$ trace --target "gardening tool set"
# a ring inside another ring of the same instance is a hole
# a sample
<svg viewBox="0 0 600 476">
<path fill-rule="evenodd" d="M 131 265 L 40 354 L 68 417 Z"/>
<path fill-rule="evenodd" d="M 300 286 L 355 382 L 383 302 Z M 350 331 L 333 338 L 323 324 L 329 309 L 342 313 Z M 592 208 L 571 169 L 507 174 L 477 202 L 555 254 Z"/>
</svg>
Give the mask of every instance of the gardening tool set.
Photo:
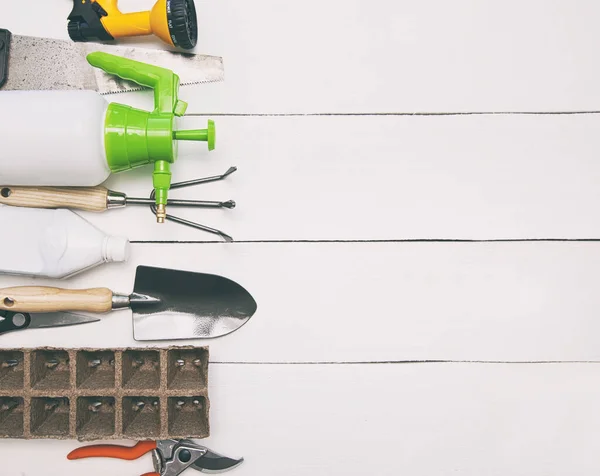
<svg viewBox="0 0 600 476">
<path fill-rule="evenodd" d="M 146 206 L 158 223 L 170 221 L 220 236 L 224 241 L 234 241 L 225 232 L 166 213 L 172 207 L 234 209 L 235 201 L 176 200 L 169 195 L 172 190 L 226 179 L 238 169 L 230 167 L 221 175 L 172 183 L 171 168 L 178 158 L 178 141 L 204 141 L 209 151 L 215 149 L 216 129 L 211 119 L 204 129 L 182 130 L 178 122 L 189 106 L 183 98 L 193 85 L 224 80 L 222 58 L 191 53 L 199 38 L 194 0 L 158 0 L 147 12 L 121 13 L 117 0 L 74 0 L 66 25 L 70 41 L 15 35 L 0 28 L 0 108 L 6 120 L 0 132 L 0 221 L 11 224 L 11 233 L 3 233 L 0 242 L 0 274 L 64 279 L 107 262 L 127 261 L 131 250 L 127 237 L 107 235 L 73 211 L 101 212 L 130 205 Z M 163 349 L 145 347 L 128 349 L 65 349 L 45 348 L 0 350 L 0 438 L 75 438 L 89 440 L 128 438 L 138 441 L 134 446 L 92 445 L 70 452 L 69 461 L 94 457 L 134 459 L 151 452 L 155 471 L 145 476 L 176 476 L 189 468 L 208 473 L 232 470 L 244 460 L 225 457 L 186 438 L 208 437 L 208 347 L 171 347 Z M 106 287 L 89 289 L 43 286 L 23 286 L 0 289 L 0 341 L 14 331 L 57 328 L 80 325 L 82 332 L 93 332 L 93 325 L 111 311 L 133 316 L 133 337 L 137 342 L 214 338 L 228 335 L 246 324 L 257 310 L 257 303 L 243 286 L 225 277 L 194 271 L 138 266 L 131 293 Z M 102 185 L 110 175 L 146 165 L 152 165 L 152 186 L 148 197 L 130 197 Z M 142 90 L 153 90 L 155 108 L 146 111 L 107 98 Z M 116 45 L 118 38 L 154 34 L 173 51 Z"/>
</svg>

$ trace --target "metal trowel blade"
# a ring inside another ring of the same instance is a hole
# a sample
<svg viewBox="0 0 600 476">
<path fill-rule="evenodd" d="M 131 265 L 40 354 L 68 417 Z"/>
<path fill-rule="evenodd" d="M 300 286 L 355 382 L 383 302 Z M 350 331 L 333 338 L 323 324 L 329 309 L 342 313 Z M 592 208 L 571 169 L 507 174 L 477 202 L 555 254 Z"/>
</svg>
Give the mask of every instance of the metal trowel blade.
<svg viewBox="0 0 600 476">
<path fill-rule="evenodd" d="M 253 316 L 257 309 L 257 304 L 249 292 L 237 283 L 227 278 L 215 275 L 143 266 L 139 266 L 137 270 L 134 291 L 130 298 L 133 315 L 134 339 L 141 341 L 194 339 L 219 337 L 232 333 L 241 327 Z"/>
<path fill-rule="evenodd" d="M 100 51 L 169 69 L 179 76 L 181 86 L 203 83 L 224 81 L 223 61 L 221 57 L 191 54 L 135 47 L 106 45 L 93 43 L 82 43 L 39 37 L 12 35 L 9 52 L 8 78 L 6 83 L 0 90 L 92 90 L 102 94 L 112 94 L 146 89 L 136 83 L 124 80 L 93 67 L 88 63 L 86 57 L 91 52 Z"/>
</svg>

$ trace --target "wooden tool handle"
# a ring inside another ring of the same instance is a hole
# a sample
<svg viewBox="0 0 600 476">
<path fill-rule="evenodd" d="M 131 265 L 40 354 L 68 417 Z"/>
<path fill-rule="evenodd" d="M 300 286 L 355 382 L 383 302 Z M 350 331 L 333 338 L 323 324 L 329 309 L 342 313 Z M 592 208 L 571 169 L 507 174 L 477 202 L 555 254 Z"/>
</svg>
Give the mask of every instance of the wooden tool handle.
<svg viewBox="0 0 600 476">
<path fill-rule="evenodd" d="M 48 312 L 71 311 L 81 311 L 101 313 L 112 310 L 112 300 L 113 294 L 110 289 L 102 288 L 75 290 L 47 287 L 24 286 L 0 289 L 0 310 L 4 310 L 20 312 Z"/>
<path fill-rule="evenodd" d="M 31 187 L 9 186 L 0 186 L 0 203 L 14 206 L 32 208 L 70 208 L 94 212 L 101 212 L 107 210 L 107 202 L 108 190 L 104 187 Z"/>
</svg>

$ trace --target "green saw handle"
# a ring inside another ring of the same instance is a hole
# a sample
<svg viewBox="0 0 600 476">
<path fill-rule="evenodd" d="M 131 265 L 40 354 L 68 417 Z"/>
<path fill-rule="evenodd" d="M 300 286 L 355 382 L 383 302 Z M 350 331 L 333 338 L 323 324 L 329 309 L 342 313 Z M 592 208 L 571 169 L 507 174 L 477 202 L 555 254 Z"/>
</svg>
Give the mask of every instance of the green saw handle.
<svg viewBox="0 0 600 476">
<path fill-rule="evenodd" d="M 173 114 L 180 116 L 184 114 L 187 107 L 186 103 L 178 100 L 180 77 L 171 70 L 102 52 L 94 52 L 87 55 L 87 59 L 90 64 L 106 72 L 154 90 L 155 112 Z"/>
</svg>

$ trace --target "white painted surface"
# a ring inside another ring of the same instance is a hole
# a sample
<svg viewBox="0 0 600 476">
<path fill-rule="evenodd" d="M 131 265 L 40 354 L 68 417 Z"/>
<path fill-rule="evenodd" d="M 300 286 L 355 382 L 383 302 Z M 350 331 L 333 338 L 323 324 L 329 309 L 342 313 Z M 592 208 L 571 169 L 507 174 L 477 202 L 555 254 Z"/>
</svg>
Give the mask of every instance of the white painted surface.
<svg viewBox="0 0 600 476">
<path fill-rule="evenodd" d="M 225 275 L 238 282 L 252 294 L 258 303 L 258 311 L 243 328 L 228 336 L 210 341 L 192 341 L 198 344 L 210 343 L 212 362 L 355 362 L 425 360 L 508 361 L 600 361 L 597 337 L 600 333 L 600 296 L 597 291 L 600 274 L 600 247 L 595 243 L 531 243 L 421 243 L 241 244 L 133 245 L 130 262 L 103 266 L 101 270 L 86 273 L 59 284 L 70 288 L 108 286 L 116 292 L 132 293 L 136 265 L 141 264 Z M 72 346 L 133 346 L 131 311 L 125 310 L 109 314 L 100 322 L 77 328 L 20 332 L 0 340 L 10 346 L 49 345 Z M 13 279 L 2 277 L 0 287 L 19 284 L 54 284 L 49 280 Z"/>
<path fill-rule="evenodd" d="M 363 0 L 282 2 L 278 0 L 241 1 L 237 0 L 199 1 L 198 6 L 200 34 L 198 51 L 225 57 L 226 83 L 199 88 L 197 104 L 190 107 L 190 112 L 261 113 L 368 112 L 527 111 L 600 110 L 600 65 L 596 47 L 600 34 L 596 27 L 600 6 L 595 0 L 508 0 L 493 3 L 474 0 L 429 0 L 416 2 L 409 0 Z M 70 0 L 35 1 L 36 21 L 23 15 L 18 3 L 2 5 L 2 23 L 15 33 L 68 39 L 64 22 L 72 5 Z M 125 11 L 148 8 L 149 0 L 119 0 Z M 144 44 L 162 47 L 156 40 L 142 40 Z"/>
<path fill-rule="evenodd" d="M 223 340 L 210 341 L 212 362 L 242 362 L 210 365 L 211 437 L 204 442 L 217 451 L 247 459 L 234 474 L 338 475 L 448 475 L 586 475 L 598 472 L 597 363 L 523 364 L 285 364 L 289 362 L 343 362 L 424 359 L 483 360 L 598 360 L 598 243 L 513 243 L 286 243 L 134 245 L 131 263 L 110 265 L 69 280 L 68 287 L 106 285 L 125 292 L 131 290 L 135 263 L 218 273 L 242 282 L 256 297 L 260 310 L 247 326 Z M 234 211 L 185 212 L 187 216 L 223 228 L 239 240 L 334 240 L 558 238 L 597 238 L 598 115 L 491 115 L 487 116 L 327 117 L 216 117 L 219 138 L 214 154 L 190 144 L 174 167 L 175 181 L 222 172 L 233 164 L 241 169 L 227 181 L 172 195 L 203 199 L 235 199 L 240 206 Z M 473 0 L 302 2 L 198 1 L 202 52 L 225 57 L 226 83 L 181 90 L 191 112 L 218 113 L 408 112 L 563 111 L 600 109 L 600 71 L 596 49 L 599 4 L 591 0 L 477 2 Z M 0 444 L 3 476 L 138 475 L 151 469 L 149 458 L 134 462 L 103 460 L 77 464 L 64 458 L 77 442 L 3 440 Z M 93 333 L 84 328 L 15 333 L 0 338 L 0 347 L 133 345 L 129 311 L 121 311 L 95 325 Z M 2 2 L 2 25 L 15 33 L 66 38 L 65 19 L 72 3 L 67 0 L 36 0 L 35 15 L 27 14 L 19 2 Z M 130 208 L 91 217 L 105 232 L 120 231 L 137 240 L 203 240 L 211 237 L 171 226 L 158 227 L 147 209 Z M 111 179 L 110 187 L 133 195 L 150 193 L 150 170 L 140 170 Z M 118 96 L 119 101 L 150 108 L 150 94 Z M 56 281 L 1 278 L 0 286 Z M 147 6 L 147 0 L 121 0 L 125 9 Z M 201 125 L 205 118 L 186 120 Z"/>
<path fill-rule="evenodd" d="M 600 470 L 598 455 L 600 440 L 596 437 L 600 419 L 597 411 L 599 366 L 595 364 L 492 365 L 471 364 L 393 364 L 383 365 L 290 366 L 286 365 L 210 365 L 212 436 L 204 442 L 214 448 L 245 459 L 241 466 L 228 474 L 239 476 L 362 475 L 366 473 L 389 476 L 408 474 L 419 476 L 444 476 L 450 473 L 470 476 L 495 475 L 561 476 L 567 474 L 592 475 Z M 75 442 L 39 441 L 26 442 L 2 441 L 3 476 L 75 476 L 138 475 L 152 469 L 149 456 L 133 462 L 115 460 L 66 461 L 65 455 L 80 444 Z"/>
<path fill-rule="evenodd" d="M 181 144 L 179 158 L 172 168 L 174 182 L 223 173 L 233 164 L 240 169 L 224 181 L 171 192 L 170 197 L 209 200 L 236 200 L 236 210 L 169 209 L 170 213 L 224 230 L 236 240 L 306 240 L 476 239 L 599 238 L 600 176 L 600 115 L 562 115 L 542 116 L 489 115 L 481 116 L 411 117 L 216 117 L 217 148 L 209 154 L 203 144 Z M 106 231 L 116 233 L 122 230 L 133 240 L 175 241 L 180 240 L 216 240 L 215 236 L 172 223 L 158 226 L 148 208 L 131 206 L 127 209 L 84 215 Z M 113 175 L 106 186 L 133 196 L 148 197 L 152 186 L 152 167 Z M 206 118 L 186 118 L 181 127 L 206 127 Z"/>
</svg>

